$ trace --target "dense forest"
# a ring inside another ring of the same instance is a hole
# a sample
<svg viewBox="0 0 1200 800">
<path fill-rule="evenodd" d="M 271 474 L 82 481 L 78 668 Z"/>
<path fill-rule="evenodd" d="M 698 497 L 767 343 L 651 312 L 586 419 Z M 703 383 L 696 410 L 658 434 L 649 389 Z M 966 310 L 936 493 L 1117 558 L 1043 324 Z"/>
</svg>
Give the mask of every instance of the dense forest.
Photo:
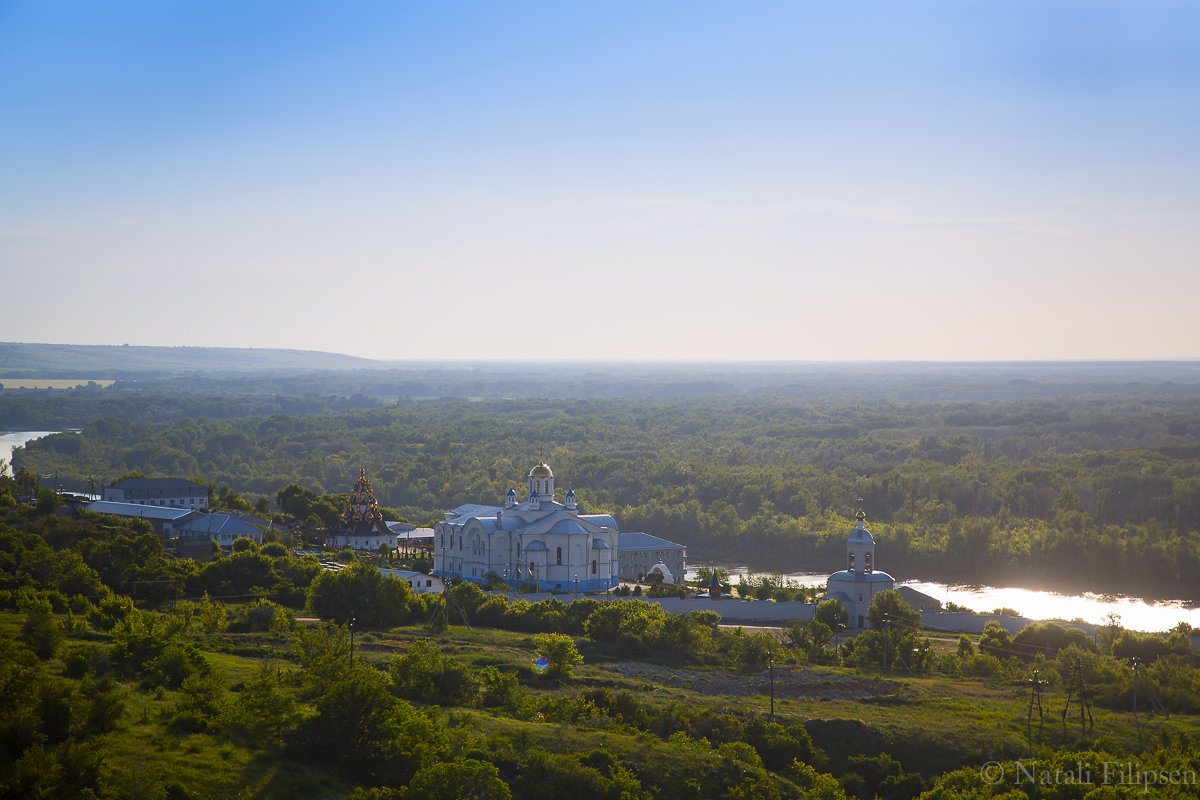
<svg viewBox="0 0 1200 800">
<path fill-rule="evenodd" d="M 291 483 L 323 496 L 347 491 L 359 469 L 366 468 L 380 502 L 413 522 L 426 523 L 463 502 L 498 502 L 542 454 L 589 511 L 612 511 L 626 530 L 644 530 L 688 545 L 690 561 L 746 561 L 756 569 L 824 572 L 838 567 L 847 526 L 860 497 L 879 545 L 880 564 L 898 578 L 978 581 L 1195 598 L 1200 590 L 1200 404 L 1195 366 L 1184 364 L 1161 368 L 1098 365 L 1072 370 L 994 366 L 974 372 L 925 365 L 906 378 L 894 368 L 844 370 L 840 385 L 826 372 L 757 372 L 738 393 L 690 394 L 717 372 L 669 370 L 660 385 L 678 389 L 675 396 L 621 397 L 633 383 L 600 398 L 428 400 L 357 393 L 359 373 L 346 373 L 349 394 L 318 394 L 297 378 L 283 394 L 237 393 L 237 383 L 216 394 L 217 378 L 199 377 L 170 391 L 122 388 L 0 393 L 0 422 L 9 427 L 82 427 L 34 442 L 16 454 L 17 468 L 56 476 L 65 487 L 86 491 L 91 480 L 114 479 L 129 472 L 189 477 L 254 498 L 271 498 Z M 498 385 L 473 372 L 473 390 L 485 396 Z M 466 380 L 465 371 L 433 372 L 444 382 Z M 738 383 L 736 368 L 721 380 Z"/>
</svg>

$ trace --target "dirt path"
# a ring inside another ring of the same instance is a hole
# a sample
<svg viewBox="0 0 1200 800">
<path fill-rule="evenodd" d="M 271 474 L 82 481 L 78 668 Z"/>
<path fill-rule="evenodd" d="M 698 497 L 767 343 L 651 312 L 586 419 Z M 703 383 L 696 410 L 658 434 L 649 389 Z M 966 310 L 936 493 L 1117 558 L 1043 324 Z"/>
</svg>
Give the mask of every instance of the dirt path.
<svg viewBox="0 0 1200 800">
<path fill-rule="evenodd" d="M 625 662 L 600 667 L 627 677 L 640 678 L 671 687 L 684 688 L 706 695 L 730 695 L 734 696 L 767 695 L 770 690 L 770 676 L 768 671 L 748 675 L 715 671 L 678 669 L 637 662 Z M 891 689 L 886 682 L 854 676 L 823 675 L 805 668 L 775 668 L 774 673 L 775 697 L 818 697 L 850 700 L 890 693 Z"/>
</svg>

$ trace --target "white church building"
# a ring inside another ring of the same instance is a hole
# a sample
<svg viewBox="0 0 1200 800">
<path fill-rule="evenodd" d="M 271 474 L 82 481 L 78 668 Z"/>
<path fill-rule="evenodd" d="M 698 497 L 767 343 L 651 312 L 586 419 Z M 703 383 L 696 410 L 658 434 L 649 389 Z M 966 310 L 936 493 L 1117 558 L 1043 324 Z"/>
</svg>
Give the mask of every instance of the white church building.
<svg viewBox="0 0 1200 800">
<path fill-rule="evenodd" d="M 434 574 L 446 579 L 460 579 L 482 583 L 493 573 L 510 585 L 534 584 L 541 591 L 605 591 L 618 585 L 618 526 L 612 515 L 580 515 L 574 491 L 569 490 L 560 504 L 556 499 L 554 474 L 548 465 L 542 462 L 529 471 L 527 498 L 519 503 L 515 490 L 509 489 L 503 506 L 467 504 L 445 513 L 445 518 L 434 526 Z"/>
<path fill-rule="evenodd" d="M 866 628 L 866 617 L 872 598 L 877 593 L 895 588 L 895 581 L 888 573 L 875 570 L 875 542 L 870 532 L 865 529 L 865 514 L 861 509 L 856 513 L 857 526 L 850 534 L 847 540 L 847 568 L 828 576 L 826 597 L 838 600 L 847 610 L 849 617 L 848 628 Z"/>
</svg>

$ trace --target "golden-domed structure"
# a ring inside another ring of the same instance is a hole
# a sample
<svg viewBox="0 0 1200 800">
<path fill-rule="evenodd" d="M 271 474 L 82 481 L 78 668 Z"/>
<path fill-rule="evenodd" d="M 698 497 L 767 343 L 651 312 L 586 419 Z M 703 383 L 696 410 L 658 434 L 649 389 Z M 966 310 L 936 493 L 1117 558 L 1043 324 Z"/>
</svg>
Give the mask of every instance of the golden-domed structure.
<svg viewBox="0 0 1200 800">
<path fill-rule="evenodd" d="M 349 546 L 353 549 L 377 550 L 384 542 L 393 550 L 396 546 L 397 535 L 388 528 L 364 469 L 360 469 L 360 474 L 349 495 L 342 519 L 328 530 L 326 537 L 326 546 L 334 548 Z"/>
</svg>

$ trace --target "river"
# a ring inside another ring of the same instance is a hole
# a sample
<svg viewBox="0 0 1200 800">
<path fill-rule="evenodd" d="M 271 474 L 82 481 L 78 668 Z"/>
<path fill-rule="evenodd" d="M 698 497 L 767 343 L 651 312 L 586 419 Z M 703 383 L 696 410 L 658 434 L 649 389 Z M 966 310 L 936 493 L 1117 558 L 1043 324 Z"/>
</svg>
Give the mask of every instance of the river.
<svg viewBox="0 0 1200 800">
<path fill-rule="evenodd" d="M 22 447 L 28 442 L 60 431 L 0 431 L 0 460 L 4 460 L 4 475 L 12 475 L 11 465 L 14 448 Z"/>
<path fill-rule="evenodd" d="M 1200 628 L 1200 609 L 1185 601 L 1150 602 L 1134 597 L 1088 593 L 1073 595 L 1021 588 L 950 584 L 913 580 L 900 580 L 897 584 L 909 586 L 946 604 L 952 602 L 979 612 L 990 612 L 998 608 L 1009 608 L 1030 619 L 1043 620 L 1081 620 L 1094 624 L 1107 624 L 1109 614 L 1119 614 L 1122 627 L 1142 631 L 1168 631 L 1180 622 L 1186 622 L 1195 628 Z M 781 576 L 799 585 L 824 587 L 828 576 L 824 574 L 794 573 Z M 744 565 L 717 565 L 730 573 L 732 583 L 736 586 L 741 575 L 751 574 Z M 695 580 L 696 568 L 689 567 L 686 574 L 689 580 Z"/>
</svg>

